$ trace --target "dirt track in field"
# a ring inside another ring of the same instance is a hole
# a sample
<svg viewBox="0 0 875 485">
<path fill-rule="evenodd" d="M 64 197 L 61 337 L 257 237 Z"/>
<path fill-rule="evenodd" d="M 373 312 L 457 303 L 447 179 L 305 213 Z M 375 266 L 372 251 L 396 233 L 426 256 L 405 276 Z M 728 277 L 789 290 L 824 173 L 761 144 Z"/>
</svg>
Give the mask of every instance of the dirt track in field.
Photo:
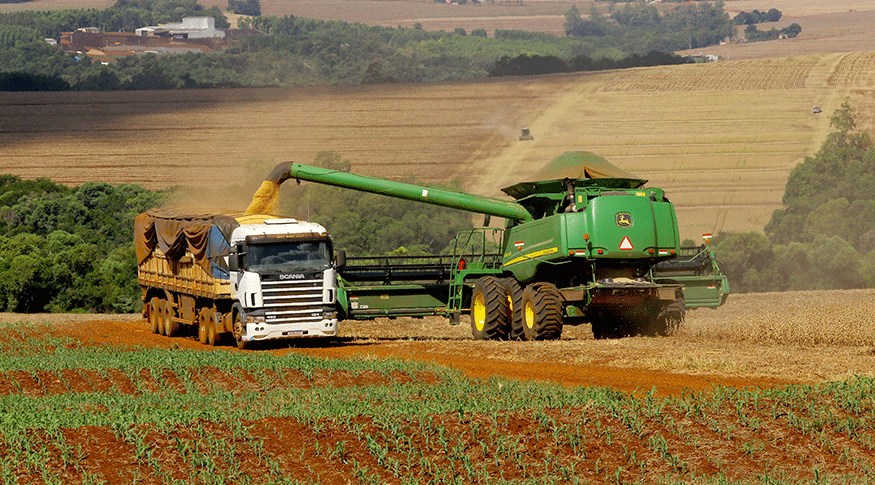
<svg viewBox="0 0 875 485">
<path fill-rule="evenodd" d="M 655 387 L 660 395 L 676 395 L 686 390 L 707 390 L 716 385 L 732 387 L 771 387 L 794 383 L 814 383 L 845 379 L 853 375 L 871 375 L 875 364 L 875 333 L 871 329 L 875 290 L 796 292 L 774 294 L 734 295 L 718 310 L 702 309 L 689 312 L 680 334 L 666 338 L 635 338 L 595 341 L 587 325 L 566 328 L 560 341 L 545 342 L 488 342 L 471 340 L 469 325 L 450 326 L 443 318 L 383 320 L 368 322 L 342 322 L 340 336 L 333 339 L 301 339 L 279 342 L 243 352 L 298 353 L 328 358 L 353 359 L 403 359 L 429 362 L 455 368 L 475 377 L 502 376 L 515 379 L 557 382 L 567 386 L 607 386 L 626 392 L 647 391 Z M 193 335 L 169 338 L 153 334 L 139 315 L 22 315 L 0 314 L 0 321 L 48 322 L 61 335 L 72 337 L 83 345 L 139 345 L 149 347 L 200 349 L 205 351 L 242 352 L 228 342 L 214 349 L 200 344 Z"/>
<path fill-rule="evenodd" d="M 715 374 L 698 375 L 689 373 L 648 369 L 641 367 L 608 365 L 595 362 L 586 364 L 576 363 L 578 351 L 582 352 L 594 342 L 622 353 L 615 342 L 571 341 L 539 343 L 505 342 L 476 342 L 472 340 L 411 340 L 388 338 L 362 338 L 343 337 L 329 340 L 299 340 L 286 345 L 279 345 L 252 350 L 253 352 L 264 351 L 280 354 L 295 352 L 324 358 L 377 359 L 400 359 L 430 362 L 460 370 L 470 376 L 480 378 L 499 376 L 523 380 L 553 381 L 568 386 L 590 386 L 612 387 L 624 392 L 648 391 L 655 386 L 662 395 L 677 395 L 688 389 L 693 391 L 706 390 L 717 384 L 729 387 L 771 387 L 795 382 L 789 379 L 732 376 Z M 169 338 L 152 334 L 144 321 L 137 320 L 91 322 L 57 328 L 57 333 L 76 338 L 87 344 L 138 345 L 148 347 L 174 347 L 211 350 L 196 341 L 194 337 Z M 556 354 L 556 361 L 540 361 L 546 346 L 560 347 L 571 356 L 570 362 L 561 362 Z M 226 341 L 217 351 L 239 351 Z M 442 321 L 434 323 L 435 327 L 447 324 Z"/>
</svg>

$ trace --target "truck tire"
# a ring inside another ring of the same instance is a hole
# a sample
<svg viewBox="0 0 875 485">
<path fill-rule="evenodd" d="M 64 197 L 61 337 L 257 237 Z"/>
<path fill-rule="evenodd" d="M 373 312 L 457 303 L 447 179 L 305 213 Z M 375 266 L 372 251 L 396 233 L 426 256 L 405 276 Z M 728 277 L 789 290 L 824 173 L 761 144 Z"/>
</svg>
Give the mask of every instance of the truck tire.
<svg viewBox="0 0 875 485">
<path fill-rule="evenodd" d="M 165 310 L 167 305 L 167 301 L 163 299 L 159 299 L 157 303 L 157 310 L 156 314 L 157 322 L 157 335 L 164 335 Z"/>
<path fill-rule="evenodd" d="M 175 311 L 172 303 L 168 301 L 165 306 L 164 317 L 163 334 L 168 337 L 174 336 L 177 332 L 179 324 L 173 320 L 175 316 Z"/>
<path fill-rule="evenodd" d="M 210 346 L 215 346 L 217 342 L 217 326 L 221 319 L 221 314 L 215 310 L 211 309 L 207 309 L 206 314 L 206 344 Z"/>
<path fill-rule="evenodd" d="M 239 311 L 235 313 L 234 320 L 233 333 L 238 349 L 246 349 L 250 342 L 245 341 L 242 339 L 243 327 L 244 323 L 243 323 L 241 314 Z"/>
<path fill-rule="evenodd" d="M 488 276 L 478 279 L 475 283 L 471 303 L 472 334 L 475 340 L 491 340 L 507 338 L 509 331 L 508 300 L 499 278 Z"/>
<path fill-rule="evenodd" d="M 525 288 L 522 295 L 522 315 L 524 340 L 554 340 L 561 338 L 563 312 L 560 293 L 556 287 L 549 283 L 535 283 Z"/>
<path fill-rule="evenodd" d="M 209 318 L 208 313 L 208 309 L 202 308 L 199 312 L 197 321 L 198 329 L 198 341 L 202 344 L 207 344 L 207 323 Z"/>
<path fill-rule="evenodd" d="M 159 328 L 159 323 L 161 316 L 161 310 L 160 301 L 157 297 L 153 297 L 149 303 L 149 310 L 148 314 L 149 318 L 149 323 L 151 327 L 153 333 L 157 334 L 160 333 Z"/>
<path fill-rule="evenodd" d="M 510 323 L 510 331 L 509 336 L 511 340 L 524 340 L 523 326 L 522 297 L 523 289 L 514 277 L 507 277 L 502 280 L 502 285 L 508 300 L 508 315 Z"/>
</svg>

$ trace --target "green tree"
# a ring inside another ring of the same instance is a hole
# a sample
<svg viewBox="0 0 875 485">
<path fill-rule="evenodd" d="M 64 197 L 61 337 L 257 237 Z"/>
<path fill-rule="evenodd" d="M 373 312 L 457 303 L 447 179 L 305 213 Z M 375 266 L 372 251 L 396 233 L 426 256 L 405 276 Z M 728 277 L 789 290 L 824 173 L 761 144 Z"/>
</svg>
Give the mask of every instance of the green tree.
<svg viewBox="0 0 875 485">
<path fill-rule="evenodd" d="M 228 0 L 228 9 L 239 15 L 255 16 L 256 17 L 261 15 L 261 8 L 259 0 Z"/>
</svg>

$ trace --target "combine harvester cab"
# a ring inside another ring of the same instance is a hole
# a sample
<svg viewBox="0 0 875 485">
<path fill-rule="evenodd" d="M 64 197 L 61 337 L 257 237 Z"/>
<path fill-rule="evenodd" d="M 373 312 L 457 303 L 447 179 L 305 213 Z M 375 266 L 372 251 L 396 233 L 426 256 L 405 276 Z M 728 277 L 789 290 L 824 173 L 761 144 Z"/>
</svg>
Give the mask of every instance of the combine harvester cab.
<svg viewBox="0 0 875 485">
<path fill-rule="evenodd" d="M 682 322 L 685 311 L 683 282 L 654 279 L 653 267 L 677 257 L 680 250 L 675 208 L 659 188 L 644 188 L 644 181 L 587 152 L 568 152 L 552 161 L 529 181 L 502 189 L 516 201 L 505 200 L 384 180 L 287 162 L 277 166 L 273 173 L 283 173 L 282 178 L 305 180 L 505 218 L 505 229 L 484 228 L 458 235 L 453 255 L 429 258 L 350 258 L 339 269 L 340 285 L 338 302 L 342 318 L 366 318 L 444 314 L 457 323 L 461 314 L 472 314 L 472 333 L 476 339 L 559 339 L 564 325 L 590 322 L 596 339 L 634 335 L 667 335 Z M 495 234 L 495 251 L 490 252 L 486 233 Z"/>
</svg>

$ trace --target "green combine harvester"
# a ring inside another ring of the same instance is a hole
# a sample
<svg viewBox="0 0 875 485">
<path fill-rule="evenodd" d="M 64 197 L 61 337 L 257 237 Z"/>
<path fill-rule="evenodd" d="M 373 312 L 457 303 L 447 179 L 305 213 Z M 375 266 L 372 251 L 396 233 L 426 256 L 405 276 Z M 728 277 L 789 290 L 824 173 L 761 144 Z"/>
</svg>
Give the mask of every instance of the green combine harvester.
<svg viewBox="0 0 875 485">
<path fill-rule="evenodd" d="M 274 183 L 292 178 L 485 214 L 484 227 L 458 234 L 452 255 L 428 257 L 348 257 L 338 250 L 338 311 L 342 319 L 370 319 L 381 317 L 444 315 L 457 324 L 461 314 L 471 314 L 473 335 L 477 339 L 547 340 L 560 338 L 564 325 L 591 323 L 595 338 L 615 338 L 633 335 L 668 335 L 682 323 L 687 307 L 722 305 L 728 293 L 728 283 L 707 246 L 681 249 L 674 207 L 660 188 L 644 188 L 646 182 L 587 152 L 568 152 L 556 158 L 529 180 L 502 189 L 513 201 L 409 184 L 286 162 L 278 165 L 272 174 Z M 505 229 L 488 227 L 490 216 L 505 218 Z"/>
</svg>

